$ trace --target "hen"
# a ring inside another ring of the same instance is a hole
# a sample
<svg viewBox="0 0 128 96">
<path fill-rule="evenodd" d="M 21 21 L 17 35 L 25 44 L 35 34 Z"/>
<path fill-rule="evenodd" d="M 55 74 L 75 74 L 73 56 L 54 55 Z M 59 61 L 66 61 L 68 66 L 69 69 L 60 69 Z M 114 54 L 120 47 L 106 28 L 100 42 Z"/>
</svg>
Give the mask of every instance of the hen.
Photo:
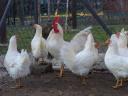
<svg viewBox="0 0 128 96">
<path fill-rule="evenodd" d="M 31 45 L 32 53 L 36 61 L 39 63 L 39 59 L 42 58 L 46 58 L 48 54 L 47 48 L 46 45 L 46 41 L 42 36 L 42 27 L 40 25 L 36 24 L 35 23 L 33 27 L 37 30 L 36 31 L 35 36 L 33 38 L 31 42 Z"/>
<path fill-rule="evenodd" d="M 81 51 L 81 49 L 82 51 L 84 47 L 87 39 L 88 34 L 91 32 L 92 27 L 90 26 L 86 28 L 77 33 L 70 42 L 62 46 L 69 46 L 68 45 L 72 46 L 72 51 L 73 49 L 75 53 L 77 53 Z M 62 65 L 60 73 L 63 74 L 64 70 L 64 65 Z M 62 50 L 63 47 L 60 49 Z M 62 59 L 62 61 L 63 61 L 63 60 Z"/>
<path fill-rule="evenodd" d="M 84 48 L 79 52 L 77 54 L 73 48 L 75 47 L 70 44 L 65 46 L 64 45 L 61 51 L 61 57 L 64 63 L 69 69 L 70 70 L 75 74 L 82 76 L 84 76 L 84 77 L 88 75 L 89 71 L 93 68 L 92 67 L 97 60 L 98 58 L 98 52 L 97 48 L 95 48 L 94 40 L 92 35 L 90 32 L 89 35 L 87 37 L 86 43 L 84 43 Z"/>
<path fill-rule="evenodd" d="M 110 39 L 109 42 L 109 46 L 105 55 L 104 62 L 105 60 L 105 64 L 106 66 L 109 70 L 115 77 L 117 81 L 116 84 L 112 87 L 114 88 L 118 88 L 118 87 L 122 86 L 123 83 L 123 79 L 128 77 L 128 57 L 122 56 L 120 56 L 118 49 L 117 43 L 112 39 Z"/>
<path fill-rule="evenodd" d="M 12 36 L 10 40 L 8 50 L 5 57 L 4 61 L 4 65 L 8 72 L 11 77 L 16 80 L 16 84 L 15 88 L 19 88 L 22 87 L 20 82 L 20 78 L 27 76 L 30 72 L 30 64 L 31 64 L 29 56 L 27 52 L 27 51 L 22 49 L 20 54 L 17 50 L 16 36 Z"/>
</svg>

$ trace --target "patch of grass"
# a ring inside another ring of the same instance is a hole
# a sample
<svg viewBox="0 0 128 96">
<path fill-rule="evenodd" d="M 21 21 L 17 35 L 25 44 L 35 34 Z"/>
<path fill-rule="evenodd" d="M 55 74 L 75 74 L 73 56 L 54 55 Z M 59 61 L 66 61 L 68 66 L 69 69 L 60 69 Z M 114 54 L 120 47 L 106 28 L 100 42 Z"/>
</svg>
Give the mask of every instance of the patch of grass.
<svg viewBox="0 0 128 96">
<path fill-rule="evenodd" d="M 33 38 L 35 32 L 33 31 L 31 27 L 19 26 L 8 26 L 7 31 L 7 37 L 8 41 L 7 39 L 8 42 L 6 43 L 9 43 L 9 38 L 10 40 L 11 36 L 15 35 L 19 35 L 17 36 L 19 37 L 17 41 L 18 48 L 19 50 L 24 49 L 28 49 L 26 50 L 30 51 L 31 46 L 30 46 L 32 38 Z M 0 52 L 1 54 L 6 53 L 8 45 L 7 47 L 2 47 L 0 48 Z"/>
<path fill-rule="evenodd" d="M 93 26 L 92 31 L 93 37 L 94 35 L 95 40 L 101 43 L 103 42 L 108 38 L 109 38 L 108 34 L 106 34 L 106 33 L 102 28 L 102 27 L 98 25 L 94 25 L 96 26 Z M 128 25 L 109 25 L 108 27 L 111 31 L 112 33 L 119 32 L 120 32 L 123 27 L 125 30 L 128 30 Z M 64 37 L 64 39 L 69 41 L 70 40 L 72 39 L 75 34 L 78 34 L 76 33 L 83 29 L 87 27 L 82 26 L 80 29 L 77 29 L 73 31 L 65 32 Z"/>
<path fill-rule="evenodd" d="M 100 27 L 102 26 L 94 26 L 92 30 L 94 38 L 98 41 L 100 42 L 104 42 L 107 38 L 109 38 L 108 34 L 106 34 L 106 32 Z M 128 25 L 109 25 L 108 27 L 112 33 L 119 32 L 120 32 L 122 28 L 125 28 L 123 29 L 128 30 Z"/>
<path fill-rule="evenodd" d="M 35 29 L 34 31 L 30 25 L 30 27 L 26 26 L 8 26 L 7 31 L 7 37 L 9 42 L 10 37 L 15 34 L 17 34 L 19 36 L 18 45 L 18 49 L 28 49 L 26 50 L 31 51 L 31 47 L 30 44 L 33 37 L 35 33 Z M 101 27 L 102 26 L 93 26 L 92 32 L 95 39 L 97 41 L 101 43 L 103 42 L 108 38 L 109 38 L 108 34 L 107 36 L 105 32 Z M 84 26 L 81 26 L 81 28 L 75 30 L 71 30 L 71 29 L 67 32 L 64 33 L 64 39 L 68 41 L 70 41 L 74 36 L 76 34 L 81 30 L 84 29 Z M 121 32 L 119 31 L 123 28 L 125 28 L 125 30 L 128 30 L 128 25 L 112 25 L 108 26 L 110 30 L 114 33 L 115 32 Z M 7 46 L 6 48 L 4 47 L 0 47 L 0 54 L 5 53 L 6 53 L 7 49 Z"/>
<path fill-rule="evenodd" d="M 76 33 L 77 32 L 65 32 L 64 35 L 64 40 L 69 41 L 73 38 Z"/>
</svg>

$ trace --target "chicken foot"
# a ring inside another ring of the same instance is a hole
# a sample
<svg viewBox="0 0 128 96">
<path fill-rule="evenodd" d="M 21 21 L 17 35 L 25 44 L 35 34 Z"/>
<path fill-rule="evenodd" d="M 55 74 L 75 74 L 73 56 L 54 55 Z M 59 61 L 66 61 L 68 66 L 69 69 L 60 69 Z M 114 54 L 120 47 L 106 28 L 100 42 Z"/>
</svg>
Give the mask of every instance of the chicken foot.
<svg viewBox="0 0 128 96">
<path fill-rule="evenodd" d="M 119 79 L 121 80 L 117 79 L 116 82 L 117 83 L 113 86 L 111 86 L 115 89 L 119 88 L 119 87 L 123 86 L 123 79 Z"/>
<path fill-rule="evenodd" d="M 60 77 L 58 78 L 63 77 L 64 71 L 64 64 L 62 64 L 60 68 L 60 71 L 58 75 L 57 73 L 57 77 Z"/>
<path fill-rule="evenodd" d="M 62 77 L 64 73 L 64 64 L 62 64 L 60 70 L 59 78 L 60 77 Z"/>
</svg>

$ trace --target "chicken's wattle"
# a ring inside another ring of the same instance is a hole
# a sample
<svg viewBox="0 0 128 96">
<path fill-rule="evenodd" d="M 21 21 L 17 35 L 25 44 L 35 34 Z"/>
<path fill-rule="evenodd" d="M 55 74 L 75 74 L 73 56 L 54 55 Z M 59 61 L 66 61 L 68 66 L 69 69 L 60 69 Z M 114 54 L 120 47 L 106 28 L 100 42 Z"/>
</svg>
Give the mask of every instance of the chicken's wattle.
<svg viewBox="0 0 128 96">
<path fill-rule="evenodd" d="M 58 33 L 59 32 L 58 25 L 56 22 L 53 26 L 53 29 L 55 33 Z"/>
</svg>

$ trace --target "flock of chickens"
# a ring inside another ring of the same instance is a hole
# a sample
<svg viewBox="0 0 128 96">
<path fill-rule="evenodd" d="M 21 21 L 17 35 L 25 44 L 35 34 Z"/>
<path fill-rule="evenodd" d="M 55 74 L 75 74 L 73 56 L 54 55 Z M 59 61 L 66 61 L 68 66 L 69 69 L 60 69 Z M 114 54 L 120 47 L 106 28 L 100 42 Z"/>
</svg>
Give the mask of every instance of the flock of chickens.
<svg viewBox="0 0 128 96">
<path fill-rule="evenodd" d="M 48 52 L 57 60 L 61 63 L 60 73 L 59 75 L 61 78 L 64 72 L 64 65 L 73 73 L 81 77 L 83 85 L 85 83 L 85 79 L 88 74 L 91 70 L 93 65 L 95 64 L 99 57 L 98 54 L 98 45 L 94 40 L 91 30 L 92 27 L 88 27 L 76 34 L 70 42 L 65 41 L 63 37 L 64 32 L 59 22 L 60 18 L 57 15 L 53 21 L 52 27 L 53 27 L 49 34 L 48 38 L 45 40 L 42 36 L 42 28 L 40 25 L 36 24 L 33 26 L 36 30 L 35 36 L 33 38 L 31 42 L 31 49 L 33 56 L 38 63 L 40 58 L 44 58 L 43 59 L 47 58 L 48 54 Z M 114 87 L 112 88 L 117 88 L 123 85 L 123 81 L 127 80 L 128 74 L 128 57 L 127 38 L 127 34 L 128 33 L 123 30 L 122 31 L 112 35 L 110 39 L 105 42 L 108 46 L 107 52 L 106 52 L 104 60 L 106 66 L 109 70 L 115 77 L 117 81 Z M 31 73 L 30 72 L 31 61 L 28 54 L 26 50 L 22 49 L 20 53 L 17 49 L 17 39 L 16 35 L 15 35 L 10 38 L 8 49 L 8 50 L 5 57 L 4 64 L 10 76 L 15 80 L 16 80 L 16 86 L 13 88 L 21 88 L 22 86 L 20 80 L 23 76 L 24 77 Z"/>
</svg>

